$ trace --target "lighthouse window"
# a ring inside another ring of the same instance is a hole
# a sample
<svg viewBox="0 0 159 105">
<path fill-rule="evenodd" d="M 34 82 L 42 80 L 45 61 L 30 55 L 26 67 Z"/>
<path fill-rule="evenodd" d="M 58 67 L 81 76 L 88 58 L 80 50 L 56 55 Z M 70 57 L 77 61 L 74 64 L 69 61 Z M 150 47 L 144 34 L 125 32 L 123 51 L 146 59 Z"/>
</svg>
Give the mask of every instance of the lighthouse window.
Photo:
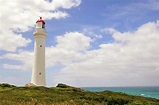
<svg viewBox="0 0 159 105">
<path fill-rule="evenodd" d="M 38 74 L 41 75 L 41 73 Z"/>
<path fill-rule="evenodd" d="M 42 47 L 42 45 L 39 46 Z"/>
</svg>

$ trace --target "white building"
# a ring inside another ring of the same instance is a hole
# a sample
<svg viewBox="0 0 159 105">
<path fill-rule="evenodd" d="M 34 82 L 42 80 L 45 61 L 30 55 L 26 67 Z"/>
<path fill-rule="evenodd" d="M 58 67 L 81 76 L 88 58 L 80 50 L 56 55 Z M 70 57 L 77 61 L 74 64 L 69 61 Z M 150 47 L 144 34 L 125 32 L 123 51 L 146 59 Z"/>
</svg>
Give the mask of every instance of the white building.
<svg viewBox="0 0 159 105">
<path fill-rule="evenodd" d="M 34 45 L 34 58 L 33 65 L 32 74 L 31 83 L 32 83 L 37 86 L 46 86 L 45 75 L 45 39 L 47 35 L 45 28 L 45 24 L 44 19 L 43 21 L 41 16 L 39 20 L 37 20 L 36 25 L 35 32 L 33 34 L 35 38 Z"/>
</svg>

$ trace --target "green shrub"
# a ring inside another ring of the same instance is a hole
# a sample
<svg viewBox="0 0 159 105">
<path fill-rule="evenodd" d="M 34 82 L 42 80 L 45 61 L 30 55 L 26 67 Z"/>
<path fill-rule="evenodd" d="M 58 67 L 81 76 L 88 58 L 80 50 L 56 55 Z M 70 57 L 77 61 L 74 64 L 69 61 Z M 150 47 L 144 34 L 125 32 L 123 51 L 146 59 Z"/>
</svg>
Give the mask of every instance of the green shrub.
<svg viewBox="0 0 159 105">
<path fill-rule="evenodd" d="M 0 87 L 7 88 L 9 88 L 16 87 L 16 86 L 5 83 L 1 84 L 0 83 Z"/>
<path fill-rule="evenodd" d="M 56 87 L 47 88 L 45 87 L 16 87 L 12 85 L 6 84 L 0 84 L 0 87 L 5 87 L 5 89 L 1 89 L 4 91 L 0 91 L 0 105 L 159 105 L 159 99 L 149 98 L 142 97 L 129 95 L 121 93 L 108 91 L 100 92 L 93 92 L 85 91 L 79 88 L 72 87 L 64 84 L 58 84 L 58 86 Z M 10 88 L 10 87 L 14 87 L 15 88 Z"/>
</svg>

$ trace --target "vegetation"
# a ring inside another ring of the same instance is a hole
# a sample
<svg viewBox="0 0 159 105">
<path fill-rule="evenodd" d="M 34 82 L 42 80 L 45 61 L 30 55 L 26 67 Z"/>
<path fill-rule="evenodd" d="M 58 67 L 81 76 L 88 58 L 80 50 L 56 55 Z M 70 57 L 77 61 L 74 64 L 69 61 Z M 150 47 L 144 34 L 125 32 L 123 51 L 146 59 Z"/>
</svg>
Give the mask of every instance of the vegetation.
<svg viewBox="0 0 159 105">
<path fill-rule="evenodd" d="M 69 86 L 68 86 L 64 84 L 58 84 L 57 87 L 49 87 L 51 88 L 43 87 L 17 87 L 12 85 L 6 84 L 0 84 L 0 105 L 159 105 L 159 100 L 157 99 L 152 98 L 148 98 L 137 96 L 128 95 L 123 93 L 107 91 L 99 92 L 91 92 L 83 90 L 82 89 Z"/>
</svg>

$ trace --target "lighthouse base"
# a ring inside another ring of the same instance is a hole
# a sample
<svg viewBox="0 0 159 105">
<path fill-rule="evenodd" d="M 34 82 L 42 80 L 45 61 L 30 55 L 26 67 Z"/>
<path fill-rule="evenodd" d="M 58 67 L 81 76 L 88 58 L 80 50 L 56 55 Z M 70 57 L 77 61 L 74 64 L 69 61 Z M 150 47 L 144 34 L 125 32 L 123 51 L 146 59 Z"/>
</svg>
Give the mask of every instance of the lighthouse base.
<svg viewBox="0 0 159 105">
<path fill-rule="evenodd" d="M 35 87 L 38 86 L 32 83 L 28 83 L 24 86 L 27 87 Z"/>
</svg>

